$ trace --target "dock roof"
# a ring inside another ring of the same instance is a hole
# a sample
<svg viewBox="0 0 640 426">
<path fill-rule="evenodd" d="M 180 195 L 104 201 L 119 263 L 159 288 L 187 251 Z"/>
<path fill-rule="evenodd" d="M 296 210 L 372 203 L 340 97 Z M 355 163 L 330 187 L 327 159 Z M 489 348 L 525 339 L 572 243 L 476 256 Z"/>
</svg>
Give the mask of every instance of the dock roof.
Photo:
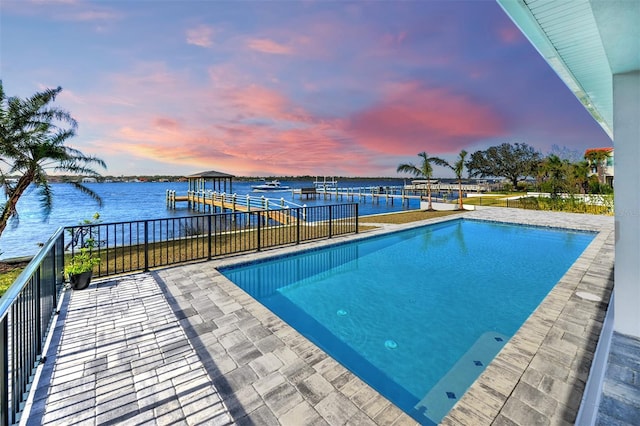
<svg viewBox="0 0 640 426">
<path fill-rule="evenodd" d="M 188 178 L 232 178 L 236 176 L 232 175 L 212 170 L 208 171 L 205 171 L 186 176 Z"/>
</svg>

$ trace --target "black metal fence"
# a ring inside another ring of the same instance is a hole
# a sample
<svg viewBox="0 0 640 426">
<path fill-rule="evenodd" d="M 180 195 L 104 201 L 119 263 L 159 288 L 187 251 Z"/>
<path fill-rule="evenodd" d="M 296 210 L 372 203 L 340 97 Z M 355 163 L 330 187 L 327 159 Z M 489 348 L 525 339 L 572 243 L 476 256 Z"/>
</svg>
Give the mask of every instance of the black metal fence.
<svg viewBox="0 0 640 426">
<path fill-rule="evenodd" d="M 0 300 L 0 425 L 7 425 L 15 423 L 25 401 L 36 367 L 41 360 L 43 349 L 51 322 L 56 311 L 63 283 L 64 249 L 64 234 L 61 227 L 41 249 Z"/>
<path fill-rule="evenodd" d="M 358 204 L 353 203 L 261 211 L 238 212 L 111 223 L 86 224 L 65 228 L 67 244 L 66 248 L 72 256 L 82 247 L 91 247 L 91 253 L 102 261 L 94 267 L 94 276 L 105 276 L 142 270 L 179 263 L 251 251 L 259 251 L 263 249 L 356 232 L 358 228 Z"/>
</svg>

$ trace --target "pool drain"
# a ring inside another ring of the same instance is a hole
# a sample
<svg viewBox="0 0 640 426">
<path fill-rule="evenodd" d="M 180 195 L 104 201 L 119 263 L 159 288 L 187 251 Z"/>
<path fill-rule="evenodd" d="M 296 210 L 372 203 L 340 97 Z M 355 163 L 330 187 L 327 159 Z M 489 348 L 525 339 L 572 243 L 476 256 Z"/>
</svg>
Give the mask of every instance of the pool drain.
<svg viewBox="0 0 640 426">
<path fill-rule="evenodd" d="M 389 349 L 396 349 L 398 346 L 397 342 L 393 340 L 390 339 L 385 341 L 385 347 Z"/>
</svg>

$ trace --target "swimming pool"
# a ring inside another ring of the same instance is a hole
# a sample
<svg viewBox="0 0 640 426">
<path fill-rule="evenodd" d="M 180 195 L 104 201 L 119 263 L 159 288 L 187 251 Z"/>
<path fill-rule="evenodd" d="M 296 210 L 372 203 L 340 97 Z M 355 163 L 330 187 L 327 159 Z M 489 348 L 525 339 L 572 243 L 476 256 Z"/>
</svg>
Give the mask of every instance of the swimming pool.
<svg viewBox="0 0 640 426">
<path fill-rule="evenodd" d="M 443 223 L 260 262 L 222 269 L 222 273 L 421 423 L 434 424 L 442 418 L 537 306 L 594 237 L 591 233 L 459 219 Z"/>
</svg>

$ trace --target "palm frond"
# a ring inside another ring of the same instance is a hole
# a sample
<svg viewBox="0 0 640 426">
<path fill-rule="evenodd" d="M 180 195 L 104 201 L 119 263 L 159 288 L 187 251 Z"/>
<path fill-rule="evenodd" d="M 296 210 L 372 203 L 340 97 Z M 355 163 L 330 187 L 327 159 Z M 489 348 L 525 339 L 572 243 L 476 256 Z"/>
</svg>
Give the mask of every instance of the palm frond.
<svg viewBox="0 0 640 426">
<path fill-rule="evenodd" d="M 78 190 L 82 193 L 88 196 L 94 200 L 100 208 L 103 206 L 103 202 L 100 196 L 95 192 L 89 188 L 88 188 L 77 182 L 69 182 L 74 188 Z"/>
<path fill-rule="evenodd" d="M 400 164 L 397 169 L 397 172 L 400 172 L 412 174 L 416 176 L 421 176 L 422 174 L 422 170 L 412 164 L 408 163 L 406 164 Z"/>
<path fill-rule="evenodd" d="M 53 195 L 52 190 L 47 178 L 46 174 L 42 173 L 37 173 L 34 179 L 34 183 L 39 193 L 40 197 L 40 205 L 42 209 L 44 217 L 46 218 L 50 215 L 53 205 Z"/>
</svg>

